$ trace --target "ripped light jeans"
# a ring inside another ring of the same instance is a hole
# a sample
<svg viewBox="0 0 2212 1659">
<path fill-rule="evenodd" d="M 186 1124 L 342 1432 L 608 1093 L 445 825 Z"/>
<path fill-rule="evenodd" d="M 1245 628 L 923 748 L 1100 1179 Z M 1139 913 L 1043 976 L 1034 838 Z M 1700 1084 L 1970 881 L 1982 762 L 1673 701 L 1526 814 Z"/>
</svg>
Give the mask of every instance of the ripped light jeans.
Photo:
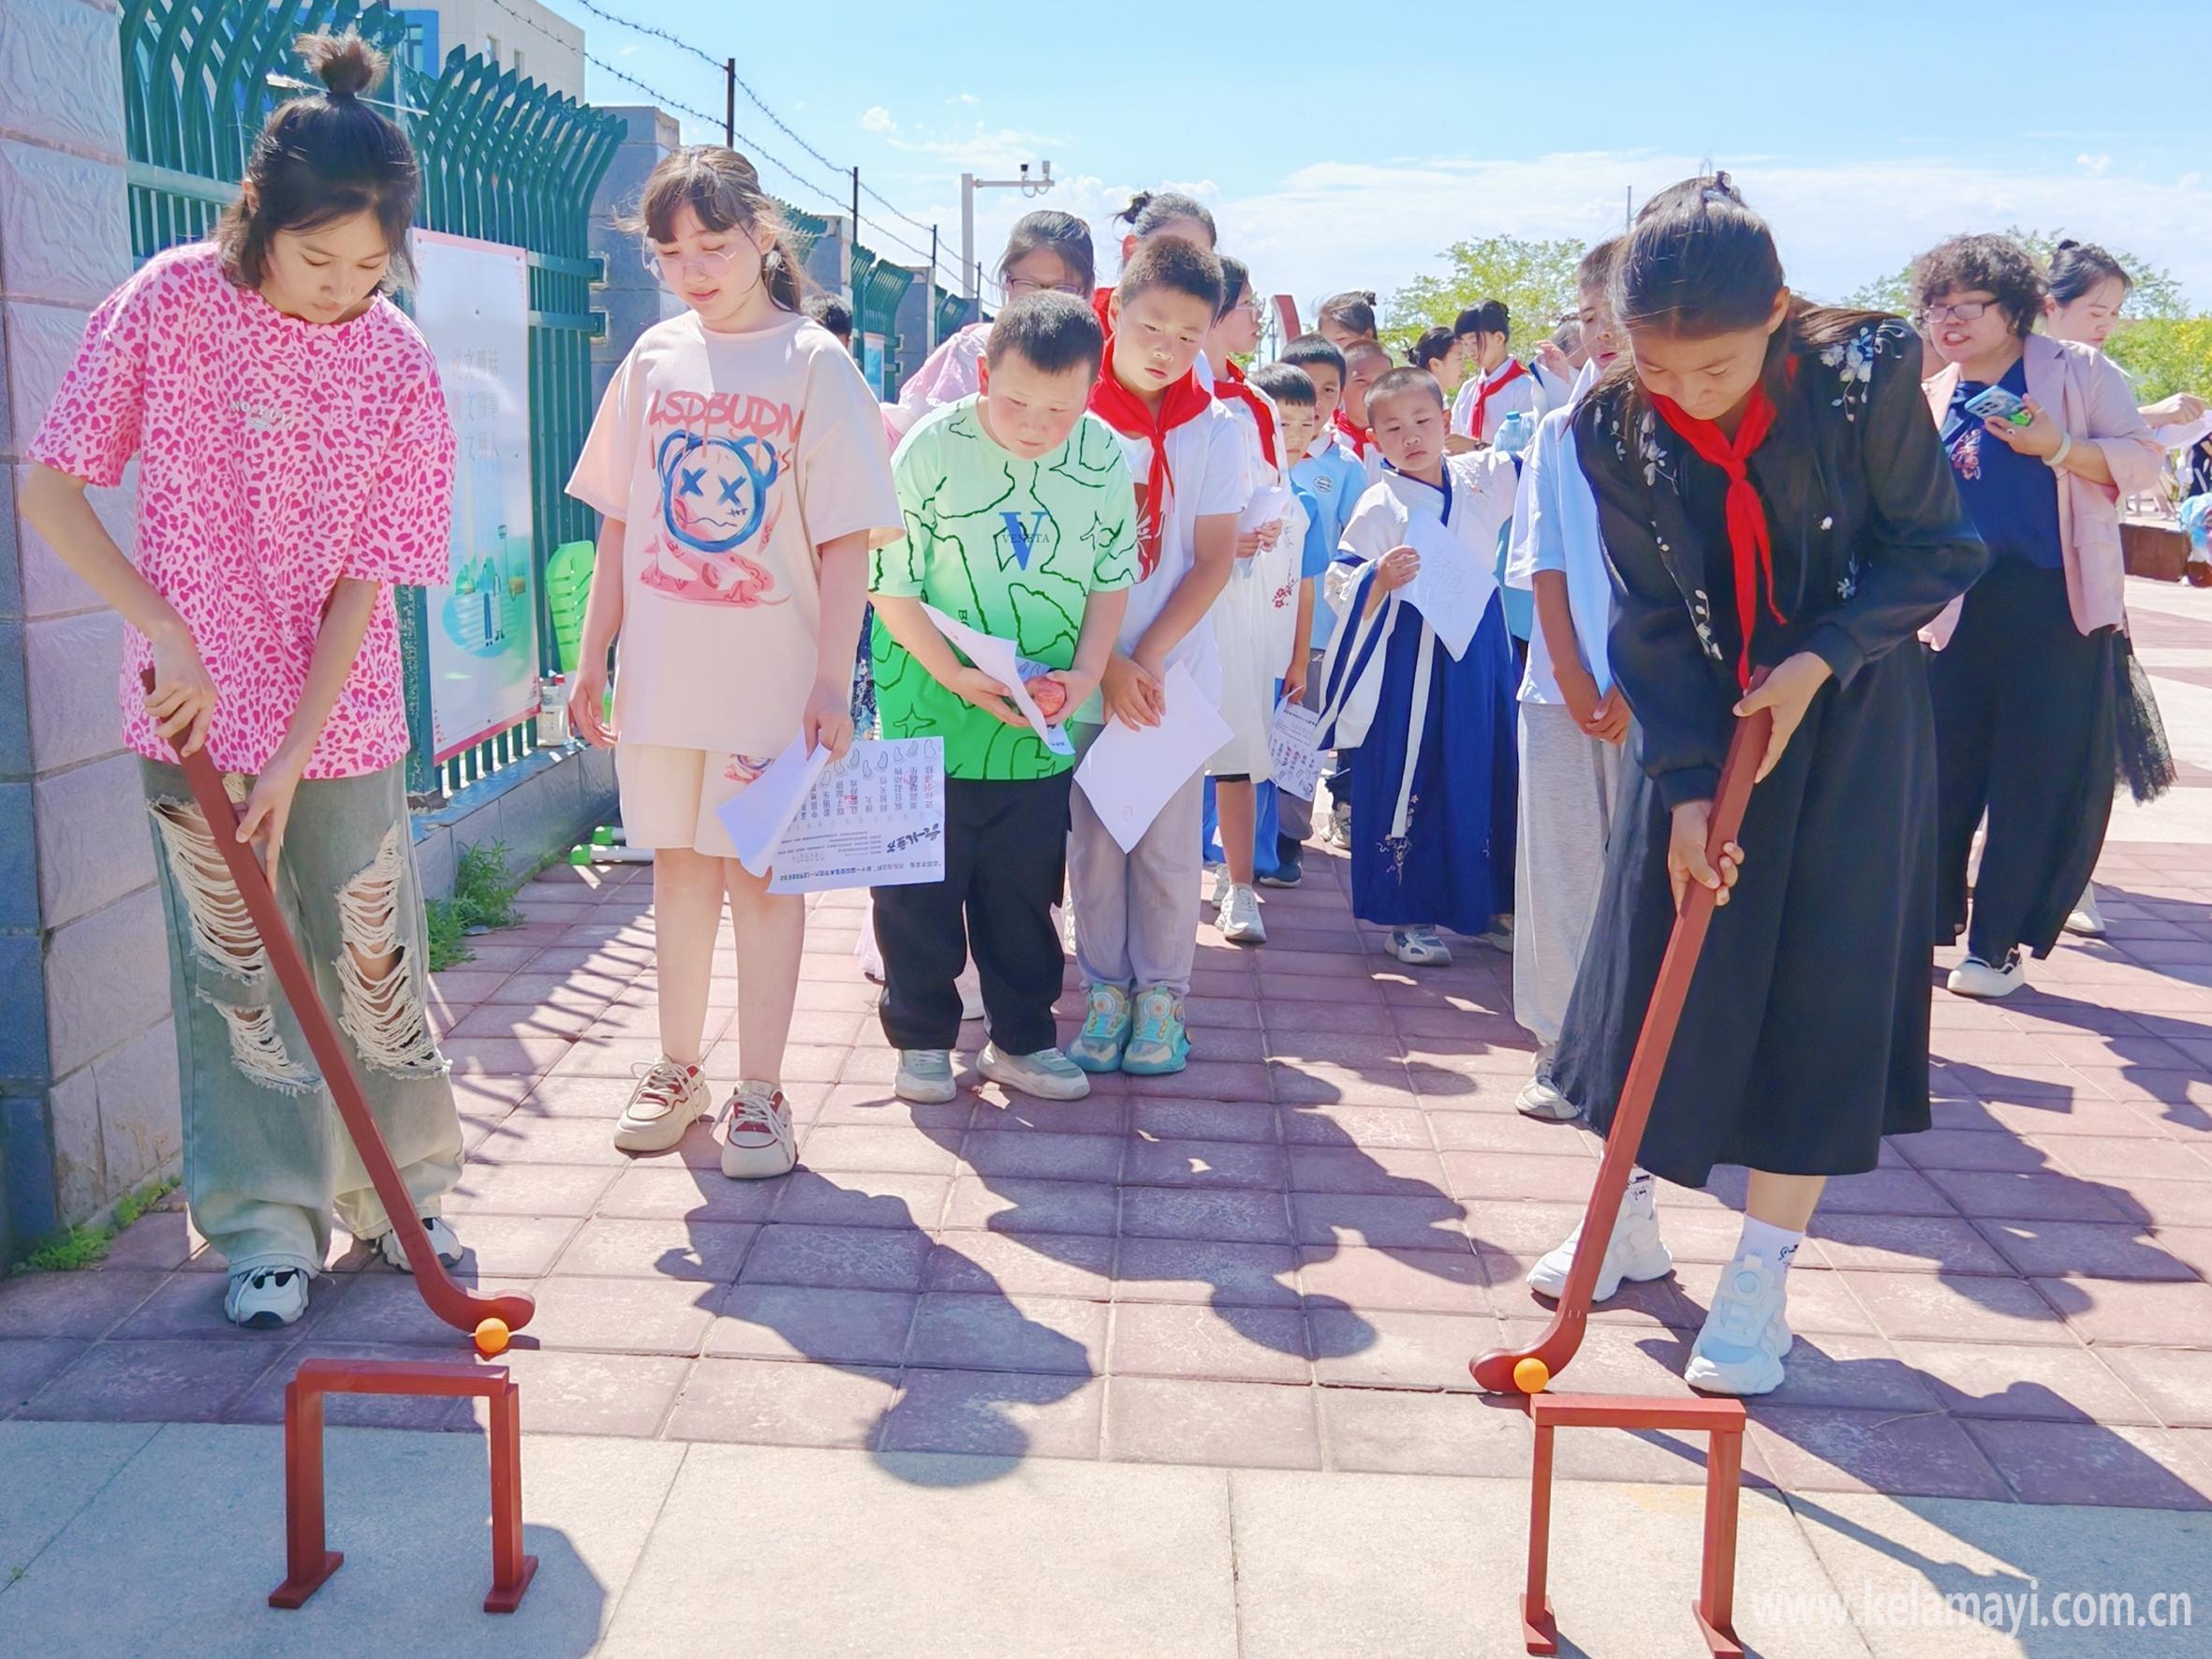
<svg viewBox="0 0 2212 1659">
<path fill-rule="evenodd" d="M 142 760 L 169 932 L 183 1098 L 184 1188 L 194 1223 L 236 1273 L 268 1266 L 320 1272 L 330 1249 L 332 1211 L 356 1238 L 375 1238 L 390 1226 L 181 770 Z M 428 1017 L 428 940 L 400 764 L 362 778 L 302 781 L 297 788 L 279 867 L 277 897 L 349 1052 L 364 1092 L 420 1215 L 434 1216 L 462 1170 L 462 1136 L 450 1080 Z M 233 799 L 243 799 L 251 779 L 226 778 Z"/>
</svg>

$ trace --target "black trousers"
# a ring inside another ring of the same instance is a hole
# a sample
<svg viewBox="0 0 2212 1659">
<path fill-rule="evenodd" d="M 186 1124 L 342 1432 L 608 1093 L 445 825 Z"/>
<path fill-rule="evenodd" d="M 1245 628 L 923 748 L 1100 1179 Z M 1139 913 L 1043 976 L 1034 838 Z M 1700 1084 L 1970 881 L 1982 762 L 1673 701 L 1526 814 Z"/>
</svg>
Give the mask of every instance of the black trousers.
<svg viewBox="0 0 2212 1659">
<path fill-rule="evenodd" d="M 2108 633 L 2083 636 L 2072 620 L 2063 571 L 2039 569 L 2014 557 L 1999 557 L 1965 596 L 1956 631 L 1928 667 L 1938 747 L 1938 938 L 1953 938 L 1964 926 L 1971 954 L 1998 967 L 2016 946 L 2047 955 L 2093 865 L 2110 810 L 2113 784 Z M 1968 875 L 1973 835 L 1986 810 L 1987 826 L 1969 918 Z"/>
<path fill-rule="evenodd" d="M 946 780 L 946 877 L 941 882 L 873 889 L 874 924 L 886 978 L 879 1015 L 888 1040 L 900 1049 L 949 1049 L 957 1045 L 963 1006 L 955 981 L 971 954 L 978 970 L 991 1039 L 1002 1053 L 1017 1057 L 1050 1047 L 1057 1041 L 1054 1007 L 1062 987 L 1065 955 L 1050 911 L 1063 896 L 1072 771 L 1054 778 L 1017 781 Z"/>
</svg>

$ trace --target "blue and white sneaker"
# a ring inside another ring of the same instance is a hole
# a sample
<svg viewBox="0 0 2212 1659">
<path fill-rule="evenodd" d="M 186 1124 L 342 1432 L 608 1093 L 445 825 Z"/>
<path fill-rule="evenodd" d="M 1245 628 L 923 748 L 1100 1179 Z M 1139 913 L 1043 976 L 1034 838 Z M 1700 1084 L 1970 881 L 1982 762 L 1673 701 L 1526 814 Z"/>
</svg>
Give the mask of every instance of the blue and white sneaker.
<svg viewBox="0 0 2212 1659">
<path fill-rule="evenodd" d="M 1166 986 L 1151 986 L 1141 993 L 1137 1000 L 1132 1028 L 1120 1067 L 1127 1074 L 1136 1075 L 1158 1075 L 1181 1072 L 1186 1067 L 1190 1047 L 1182 1000 Z"/>
<path fill-rule="evenodd" d="M 463 1250 L 450 1227 L 440 1217 L 429 1216 L 420 1218 L 435 1254 L 441 1263 L 450 1267 L 458 1265 L 463 1257 Z M 404 1273 L 413 1273 L 396 1229 L 377 1237 L 376 1247 L 379 1257 L 388 1265 Z"/>
<path fill-rule="evenodd" d="M 1068 1045 L 1067 1056 L 1085 1073 L 1109 1073 L 1121 1069 L 1131 1029 L 1131 1011 L 1128 994 L 1117 985 L 1095 984 L 1089 988 L 1085 1020 L 1076 1039 Z"/>
<path fill-rule="evenodd" d="M 1739 1256 L 1725 1267 L 1706 1319 L 1693 1345 L 1684 1380 L 1692 1387 L 1704 1392 L 1741 1396 L 1763 1395 L 1778 1387 L 1785 1378 L 1782 1361 L 1794 1342 L 1786 1322 L 1786 1288 L 1784 1275 L 1761 1256 Z"/>
</svg>

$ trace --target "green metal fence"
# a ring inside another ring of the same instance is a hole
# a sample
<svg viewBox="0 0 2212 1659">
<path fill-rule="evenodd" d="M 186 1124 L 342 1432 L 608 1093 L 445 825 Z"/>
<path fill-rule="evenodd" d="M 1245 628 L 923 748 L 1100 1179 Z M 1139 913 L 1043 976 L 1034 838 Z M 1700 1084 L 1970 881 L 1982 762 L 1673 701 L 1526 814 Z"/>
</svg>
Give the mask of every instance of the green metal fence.
<svg viewBox="0 0 2212 1659">
<path fill-rule="evenodd" d="M 455 48 L 435 78 L 408 69 L 398 52 L 406 27 L 389 7 L 348 0 L 126 0 L 121 28 L 131 236 L 137 259 L 206 234 L 235 192 L 254 139 L 271 108 L 301 90 L 290 45 L 302 33 L 352 26 L 393 56 L 393 80 L 376 101 L 408 131 L 423 172 L 418 225 L 525 249 L 530 285 L 528 348 L 534 553 L 538 572 L 540 665 L 552 667 L 554 648 L 541 577 L 555 546 L 595 534 L 595 515 L 562 491 L 592 416 L 590 348 L 603 323 L 590 309 L 590 288 L 603 274 L 588 249 L 591 200 L 621 141 L 622 122 Z M 411 735 L 408 784 L 413 793 L 450 792 L 526 753 L 536 745 L 535 720 L 524 721 L 434 767 L 430 733 L 425 613 L 420 589 L 399 590 Z"/>
</svg>

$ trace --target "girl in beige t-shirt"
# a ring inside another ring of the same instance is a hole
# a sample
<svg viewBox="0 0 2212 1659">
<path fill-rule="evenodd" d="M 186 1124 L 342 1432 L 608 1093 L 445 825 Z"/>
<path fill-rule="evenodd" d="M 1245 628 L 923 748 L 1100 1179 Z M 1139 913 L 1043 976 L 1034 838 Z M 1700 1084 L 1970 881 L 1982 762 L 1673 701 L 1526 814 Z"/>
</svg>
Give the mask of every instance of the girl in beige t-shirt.
<svg viewBox="0 0 2212 1659">
<path fill-rule="evenodd" d="M 731 911 L 743 995 L 737 1017 L 740 1083 L 724 1108 L 723 1173 L 741 1179 L 783 1175 L 796 1163 L 791 1115 L 779 1085 L 804 935 L 804 899 L 774 896 L 740 865 L 716 811 L 798 736 L 842 756 L 854 734 L 848 702 L 872 540 L 891 540 L 902 527 L 877 404 L 852 360 L 829 333 L 800 313 L 801 268 L 750 161 L 728 149 L 701 145 L 671 154 L 649 176 L 634 221 L 647 264 L 690 309 L 643 333 L 611 381 L 568 490 L 604 516 L 570 705 L 573 725 L 591 743 L 613 746 L 628 845 L 654 851 L 658 1025 L 663 1053 L 635 1089 L 614 1136 L 624 1150 L 657 1151 L 675 1147 L 709 1100 L 701 1064 L 711 958 L 725 896 Z M 612 728 L 603 720 L 607 655 L 621 637 Z"/>
</svg>

